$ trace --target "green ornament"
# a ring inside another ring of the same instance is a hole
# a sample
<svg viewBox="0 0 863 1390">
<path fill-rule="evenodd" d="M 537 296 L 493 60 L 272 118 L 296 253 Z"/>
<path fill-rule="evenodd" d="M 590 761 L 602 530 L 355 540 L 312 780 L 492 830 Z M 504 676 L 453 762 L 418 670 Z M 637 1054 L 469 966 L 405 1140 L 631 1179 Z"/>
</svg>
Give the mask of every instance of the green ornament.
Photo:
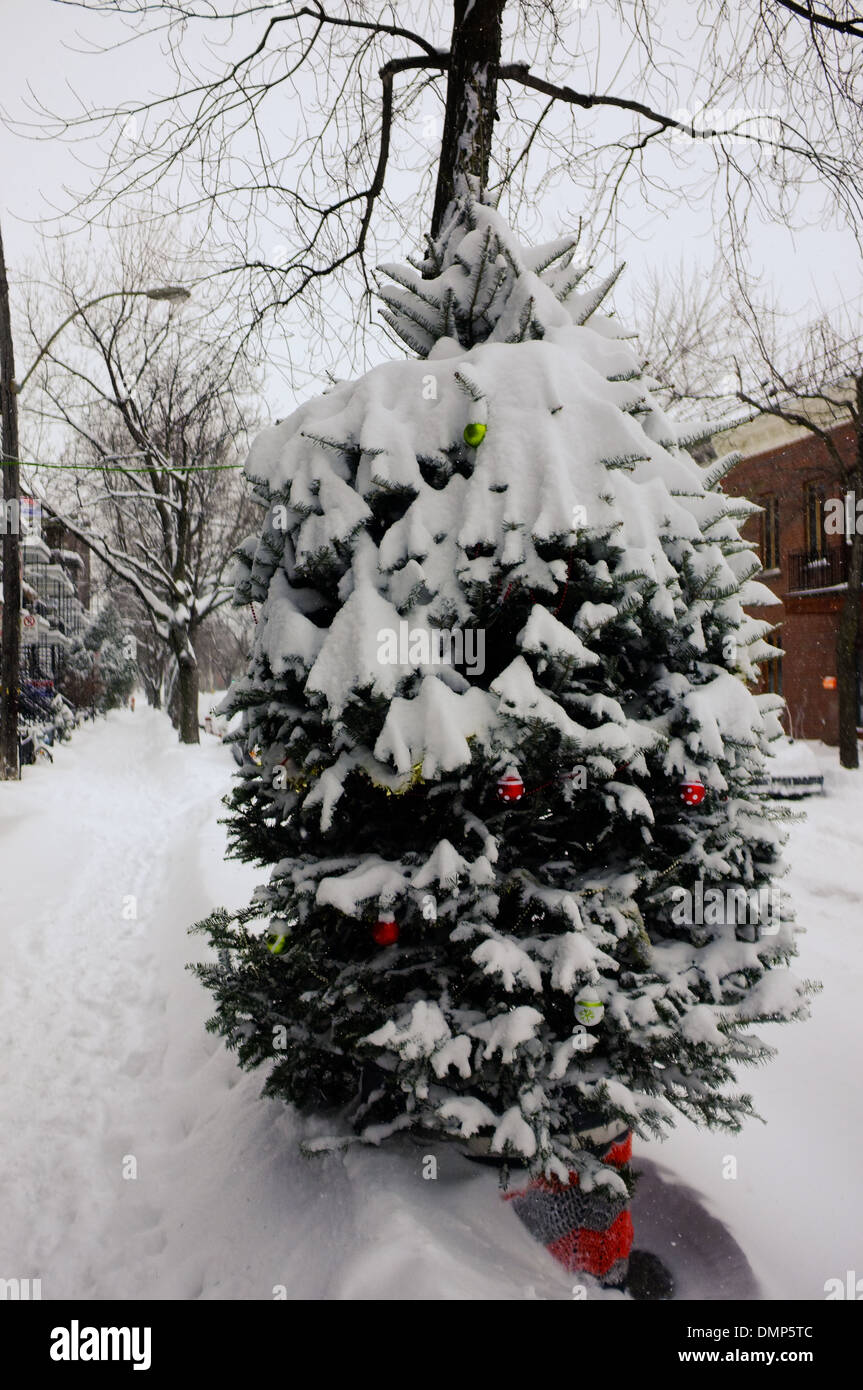
<svg viewBox="0 0 863 1390">
<path fill-rule="evenodd" d="M 486 433 L 486 425 L 481 422 L 468 423 L 464 430 L 463 436 L 466 443 L 473 448 L 478 447 L 484 438 Z"/>
<path fill-rule="evenodd" d="M 288 940 L 288 936 L 284 934 L 280 935 L 272 933 L 268 936 L 267 948 L 272 954 L 277 955 L 281 954 L 286 948 Z"/>
</svg>

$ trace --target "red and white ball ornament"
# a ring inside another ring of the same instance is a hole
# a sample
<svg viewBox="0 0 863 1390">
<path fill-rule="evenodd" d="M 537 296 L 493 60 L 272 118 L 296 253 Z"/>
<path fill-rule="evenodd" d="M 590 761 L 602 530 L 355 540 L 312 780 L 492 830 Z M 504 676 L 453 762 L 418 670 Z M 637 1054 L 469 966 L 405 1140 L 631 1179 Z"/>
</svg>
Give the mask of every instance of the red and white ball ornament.
<svg viewBox="0 0 863 1390">
<path fill-rule="evenodd" d="M 381 947 L 387 947 L 396 943 L 399 938 L 399 928 L 394 916 L 385 914 L 380 917 L 372 928 L 372 936 L 376 944 Z"/>
<path fill-rule="evenodd" d="M 522 778 L 516 771 L 511 770 L 499 778 L 497 784 L 497 797 L 503 802 L 513 802 L 518 801 L 524 796 L 525 788 Z"/>
<path fill-rule="evenodd" d="M 680 783 L 680 793 L 682 801 L 689 806 L 697 806 L 702 803 L 706 795 L 706 789 L 703 783 L 697 780 L 688 780 Z"/>
</svg>

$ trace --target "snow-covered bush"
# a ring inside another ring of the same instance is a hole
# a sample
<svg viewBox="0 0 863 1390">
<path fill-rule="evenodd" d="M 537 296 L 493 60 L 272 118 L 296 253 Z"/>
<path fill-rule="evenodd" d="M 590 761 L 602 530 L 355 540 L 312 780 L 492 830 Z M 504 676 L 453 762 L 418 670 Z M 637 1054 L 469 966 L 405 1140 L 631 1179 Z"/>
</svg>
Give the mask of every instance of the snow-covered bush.
<svg viewBox="0 0 863 1390">
<path fill-rule="evenodd" d="M 127 654 L 124 625 L 115 605 L 110 601 L 105 604 L 85 631 L 82 638 L 67 655 L 59 681 L 60 691 L 77 707 L 104 713 L 125 704 L 136 685 L 137 669 L 134 659 Z"/>
</svg>

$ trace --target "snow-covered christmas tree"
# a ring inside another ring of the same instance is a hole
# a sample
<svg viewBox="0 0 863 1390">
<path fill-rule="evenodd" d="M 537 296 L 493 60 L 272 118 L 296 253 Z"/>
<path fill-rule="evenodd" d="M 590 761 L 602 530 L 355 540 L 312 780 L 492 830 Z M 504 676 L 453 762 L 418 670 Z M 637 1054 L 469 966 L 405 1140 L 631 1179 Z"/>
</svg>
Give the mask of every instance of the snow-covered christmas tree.
<svg viewBox="0 0 863 1390">
<path fill-rule="evenodd" d="M 585 1113 L 644 1135 L 663 1133 L 676 1112 L 735 1129 L 752 1105 L 736 1088 L 736 1067 L 771 1054 L 750 1026 L 804 1015 L 806 989 L 787 971 L 794 931 L 786 904 L 766 915 L 680 910 L 681 903 L 762 897 L 781 873 L 782 829 L 756 789 L 780 702 L 751 692 L 768 629 L 744 615 L 743 603 L 759 601 L 758 559 L 738 532 L 752 505 L 723 495 L 716 484 L 733 458 L 703 469 L 686 451 L 686 438 L 652 400 L 635 351 L 615 320 L 597 312 L 615 278 L 585 291 L 572 239 L 525 249 L 493 209 L 468 197 L 417 267 L 386 267 L 385 318 L 417 356 L 384 364 L 315 398 L 257 438 L 245 468 L 267 517 L 243 551 L 235 599 L 253 607 L 258 628 L 248 674 L 229 693 L 226 710 L 243 712 L 244 765 L 231 800 L 234 853 L 272 868 L 250 908 L 201 923 L 219 958 L 196 969 L 218 1002 L 213 1021 L 246 1066 L 267 1067 L 266 1091 L 308 1109 L 336 1111 L 375 1143 L 404 1128 L 474 1140 L 554 1177 L 621 1183 L 577 1137 Z"/>
</svg>

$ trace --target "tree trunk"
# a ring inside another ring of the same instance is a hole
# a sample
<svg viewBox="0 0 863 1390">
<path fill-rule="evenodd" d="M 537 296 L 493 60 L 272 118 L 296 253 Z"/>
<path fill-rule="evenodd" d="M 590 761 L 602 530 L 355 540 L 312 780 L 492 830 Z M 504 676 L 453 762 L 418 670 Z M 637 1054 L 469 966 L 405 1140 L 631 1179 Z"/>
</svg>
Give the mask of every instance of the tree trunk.
<svg viewBox="0 0 863 1390">
<path fill-rule="evenodd" d="M 168 704 L 168 712 L 178 732 L 180 741 L 185 744 L 199 744 L 198 704 L 199 684 L 199 670 L 192 641 L 192 631 L 180 628 L 171 631 L 170 642 L 176 662 L 176 669 Z"/>
<path fill-rule="evenodd" d="M 3 625 L 0 643 L 0 780 L 17 780 L 19 776 L 18 728 L 20 671 L 20 635 L 21 615 L 19 457 L 18 424 L 13 345 L 9 296 L 2 239 L 0 234 L 0 425 L 2 432 L 3 497 L 0 514 L 3 522 L 2 548 L 3 568 Z"/>
<path fill-rule="evenodd" d="M 857 731 L 858 705 L 858 649 L 860 634 L 861 589 L 863 585 L 863 536 L 855 525 L 848 558 L 847 586 L 837 633 L 836 657 L 839 710 L 839 751 L 841 767 L 856 769 L 860 766 Z M 857 500 L 863 495 L 863 415 L 859 412 L 863 402 L 863 377 L 856 382 L 857 407 L 855 468 L 851 479 L 845 483 L 851 487 L 855 501 L 855 517 Z"/>
<path fill-rule="evenodd" d="M 178 702 L 178 729 L 180 741 L 185 744 L 199 744 L 198 702 L 199 688 L 199 670 L 196 662 L 186 656 L 179 660 L 179 666 L 177 682 Z"/>
<path fill-rule="evenodd" d="M 497 75 L 501 50 L 502 18 L 506 0 L 454 0 L 454 16 L 443 135 L 431 230 L 432 237 L 438 235 L 453 199 L 468 188 L 468 177 L 483 191 L 487 185 L 496 109 Z"/>
</svg>

